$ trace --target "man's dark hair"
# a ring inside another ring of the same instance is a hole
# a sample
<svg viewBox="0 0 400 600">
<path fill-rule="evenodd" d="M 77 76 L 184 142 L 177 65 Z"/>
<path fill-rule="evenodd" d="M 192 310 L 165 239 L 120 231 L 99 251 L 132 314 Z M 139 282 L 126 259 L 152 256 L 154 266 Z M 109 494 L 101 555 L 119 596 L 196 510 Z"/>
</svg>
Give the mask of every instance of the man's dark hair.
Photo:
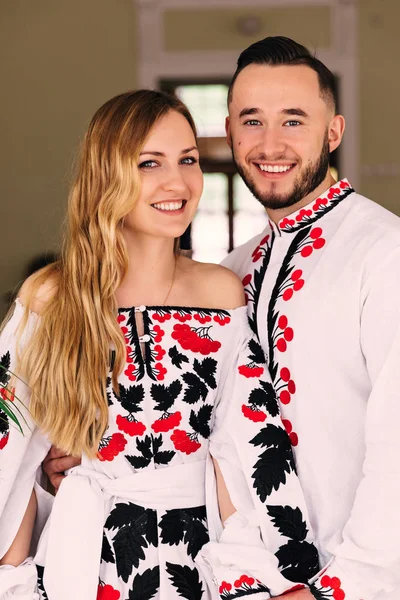
<svg viewBox="0 0 400 600">
<path fill-rule="evenodd" d="M 234 84 L 240 72 L 246 67 L 252 64 L 267 65 L 271 66 L 288 65 L 292 66 L 301 65 L 306 65 L 316 72 L 318 77 L 321 94 L 325 101 L 329 104 L 333 106 L 335 113 L 337 108 L 337 95 L 334 75 L 323 63 L 311 54 L 307 48 L 291 39 L 286 37 L 280 36 L 274 37 L 270 36 L 251 45 L 240 54 L 237 64 L 237 68 L 234 74 L 229 88 L 228 97 L 228 105 L 231 101 Z"/>
</svg>

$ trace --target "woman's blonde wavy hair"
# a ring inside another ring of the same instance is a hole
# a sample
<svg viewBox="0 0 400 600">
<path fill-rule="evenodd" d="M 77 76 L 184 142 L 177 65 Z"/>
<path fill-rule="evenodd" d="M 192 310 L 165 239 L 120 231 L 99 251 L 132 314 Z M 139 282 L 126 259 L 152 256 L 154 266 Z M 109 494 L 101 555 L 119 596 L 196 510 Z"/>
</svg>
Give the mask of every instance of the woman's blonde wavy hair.
<svg viewBox="0 0 400 600">
<path fill-rule="evenodd" d="M 30 301 L 44 282 L 54 281 L 56 291 L 46 303 L 38 328 L 22 352 L 20 370 L 32 391 L 30 410 L 34 419 L 55 445 L 70 455 L 80 456 L 83 452 L 92 457 L 96 456 L 100 440 L 108 425 L 108 406 L 106 392 L 106 382 L 110 372 L 111 348 L 116 352 L 112 368 L 112 382 L 114 390 L 118 389 L 117 378 L 125 364 L 125 348 L 124 339 L 117 322 L 117 307 L 115 294 L 127 271 L 128 257 L 122 230 L 123 219 L 132 209 L 140 194 L 139 154 L 151 130 L 160 119 L 172 110 L 184 115 L 196 136 L 196 129 L 190 113 L 184 104 L 174 97 L 159 91 L 142 90 L 119 95 L 105 103 L 94 115 L 83 142 L 75 180 L 70 193 L 67 217 L 67 228 L 60 260 L 42 270 L 31 278 L 24 322 L 27 322 Z"/>
</svg>

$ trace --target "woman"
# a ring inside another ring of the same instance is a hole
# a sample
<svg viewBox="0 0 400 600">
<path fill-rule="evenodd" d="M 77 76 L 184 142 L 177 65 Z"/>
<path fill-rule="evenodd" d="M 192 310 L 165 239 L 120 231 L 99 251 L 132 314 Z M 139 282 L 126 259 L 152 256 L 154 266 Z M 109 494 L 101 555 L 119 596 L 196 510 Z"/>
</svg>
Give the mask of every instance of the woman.
<svg viewBox="0 0 400 600">
<path fill-rule="evenodd" d="M 0 455 L 0 558 L 0 597 L 24 592 L 26 598 L 93 600 L 167 598 L 231 598 L 258 593 L 259 599 L 279 595 L 316 574 L 317 554 L 309 539 L 304 502 L 295 473 L 290 445 L 266 371 L 262 350 L 249 332 L 241 282 L 225 268 L 189 260 L 176 253 L 176 242 L 194 217 L 203 186 L 193 121 L 186 107 L 178 100 L 160 92 L 140 91 L 116 96 L 97 111 L 84 140 L 77 177 L 69 200 L 69 226 L 61 259 L 25 282 L 13 314 L 1 333 L 0 361 L 26 380 L 30 390 L 14 377 L 7 382 L 30 411 L 23 435 L 9 427 Z M 62 483 L 32 559 L 27 556 L 34 521 L 42 528 L 50 500 L 35 480 L 35 473 L 52 443 L 71 455 L 82 456 L 82 465 L 72 470 Z M 208 456 L 209 449 L 215 459 L 217 479 Z"/>
</svg>

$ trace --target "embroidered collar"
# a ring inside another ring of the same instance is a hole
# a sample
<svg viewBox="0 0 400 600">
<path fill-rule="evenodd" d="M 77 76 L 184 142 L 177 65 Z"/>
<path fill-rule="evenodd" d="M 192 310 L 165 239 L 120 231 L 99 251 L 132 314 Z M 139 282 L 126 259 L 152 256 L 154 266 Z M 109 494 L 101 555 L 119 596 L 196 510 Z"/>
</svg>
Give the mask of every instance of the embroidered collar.
<svg viewBox="0 0 400 600">
<path fill-rule="evenodd" d="M 280 236 L 282 232 L 294 233 L 303 227 L 312 224 L 324 215 L 329 212 L 346 197 L 354 191 L 347 179 L 343 179 L 333 185 L 320 196 L 302 208 L 279 221 L 277 225 L 270 223 L 271 226 Z"/>
</svg>

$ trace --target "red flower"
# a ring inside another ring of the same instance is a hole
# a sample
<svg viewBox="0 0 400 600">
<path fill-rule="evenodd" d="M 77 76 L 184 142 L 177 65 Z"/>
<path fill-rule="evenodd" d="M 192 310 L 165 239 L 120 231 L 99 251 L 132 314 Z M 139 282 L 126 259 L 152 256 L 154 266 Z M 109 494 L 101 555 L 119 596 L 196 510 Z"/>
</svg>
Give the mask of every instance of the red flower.
<svg viewBox="0 0 400 600">
<path fill-rule="evenodd" d="M 180 424 L 182 417 L 181 412 L 177 411 L 177 412 L 171 414 L 167 413 L 160 418 L 155 421 L 151 426 L 151 427 L 155 433 L 167 432 L 176 427 Z"/>
<path fill-rule="evenodd" d="M 204 324 L 211 321 L 211 317 L 209 315 L 201 314 L 196 313 L 193 318 L 202 324 Z"/>
<path fill-rule="evenodd" d="M 305 281 L 303 279 L 299 279 L 299 280 L 295 282 L 293 286 L 293 290 L 296 292 L 300 290 L 304 285 Z M 315 241 L 314 244 L 316 243 Z M 317 241 L 319 241 L 318 239 Z"/>
<path fill-rule="evenodd" d="M 296 433 L 295 432 L 291 432 L 289 435 L 290 443 L 291 441 L 292 446 L 297 446 L 298 444 L 298 437 Z"/>
<path fill-rule="evenodd" d="M 296 281 L 301 278 L 303 271 L 300 269 L 296 269 L 291 275 L 291 279 L 294 281 Z"/>
<path fill-rule="evenodd" d="M 305 218 L 312 216 L 312 211 L 308 209 L 301 209 L 297 216 L 296 217 L 296 221 L 300 222 L 301 221 Z"/>
<path fill-rule="evenodd" d="M 126 318 L 123 314 L 119 314 L 117 318 L 117 322 L 120 323 L 124 322 L 126 319 Z"/>
<path fill-rule="evenodd" d="M 177 429 L 172 433 L 170 438 L 174 445 L 175 449 L 188 455 L 197 451 L 202 446 L 199 442 L 189 436 L 186 431 L 181 430 Z"/>
<path fill-rule="evenodd" d="M 254 254 L 253 255 L 252 261 L 253 263 L 257 262 L 261 257 L 262 259 L 262 254 L 260 250 L 259 252 L 258 252 Z"/>
<path fill-rule="evenodd" d="M 325 244 L 325 239 L 321 238 L 319 238 L 313 242 L 313 248 L 317 250 L 321 249 Z"/>
<path fill-rule="evenodd" d="M 278 326 L 280 329 L 284 329 L 286 328 L 288 324 L 288 320 L 286 316 L 282 315 L 281 317 L 280 315 L 278 322 Z"/>
<path fill-rule="evenodd" d="M 251 274 L 247 274 L 242 280 L 242 285 L 245 287 L 251 282 L 252 276 Z"/>
<path fill-rule="evenodd" d="M 312 229 L 309 235 L 313 240 L 317 239 L 317 238 L 321 237 L 322 233 L 322 229 L 320 227 L 316 227 Z"/>
<path fill-rule="evenodd" d="M 207 355 L 213 352 L 217 352 L 221 346 L 221 343 L 213 340 L 209 337 L 208 332 L 210 328 L 191 329 L 189 325 L 185 324 L 178 324 L 173 327 L 172 338 L 178 341 L 178 342 L 184 350 L 190 350 L 196 353 L 200 353 L 203 355 Z"/>
<path fill-rule="evenodd" d="M 264 412 L 254 407 L 254 408 L 243 404 L 242 407 L 242 412 L 245 417 L 254 422 L 262 422 L 266 420 L 267 416 Z"/>
<path fill-rule="evenodd" d="M 160 312 L 155 312 L 153 315 L 153 319 L 158 321 L 161 323 L 171 319 L 171 314 L 169 313 Z"/>
<path fill-rule="evenodd" d="M 192 318 L 191 314 L 187 313 L 185 313 L 175 312 L 173 315 L 174 318 L 179 321 L 183 323 L 192 319 Z"/>
<path fill-rule="evenodd" d="M 9 433 L 8 433 L 1 438 L 0 439 L 0 450 L 2 450 L 7 444 L 9 437 Z"/>
<path fill-rule="evenodd" d="M 231 319 L 229 318 L 231 317 L 227 316 L 216 314 L 218 315 L 214 316 L 214 321 L 218 323 L 219 325 L 224 326 L 225 324 L 229 324 Z"/>
<path fill-rule="evenodd" d="M 331 187 L 327 195 L 328 199 L 333 199 L 335 195 L 339 195 L 340 194 L 340 190 L 339 188 Z"/>
<path fill-rule="evenodd" d="M 321 581 L 320 582 L 322 587 L 331 587 L 331 579 L 328 575 L 324 575 L 321 579 Z"/>
<path fill-rule="evenodd" d="M 282 418 L 282 423 L 287 433 L 290 434 L 292 430 L 292 425 L 290 421 L 291 420 L 283 419 Z"/>
<path fill-rule="evenodd" d="M 284 382 L 288 382 L 290 379 L 290 372 L 288 368 L 284 367 L 283 367 L 280 372 L 280 376 L 281 378 Z"/>
<path fill-rule="evenodd" d="M 291 400 L 291 396 L 289 392 L 286 390 L 284 390 L 280 392 L 280 400 L 282 403 L 283 404 L 289 404 Z"/>
<path fill-rule="evenodd" d="M 158 344 L 154 346 L 153 351 L 157 353 L 155 357 L 155 360 L 160 361 L 162 360 L 166 353 L 166 351 Z"/>
<path fill-rule="evenodd" d="M 293 294 L 293 289 L 291 288 L 289 288 L 285 290 L 282 296 L 283 300 L 286 301 L 290 300 L 292 298 Z"/>
<path fill-rule="evenodd" d="M 242 575 L 239 579 L 234 582 L 234 587 L 239 588 L 243 586 L 250 586 L 254 585 L 255 581 L 255 579 L 246 575 Z"/>
<path fill-rule="evenodd" d="M 268 235 L 266 235 L 260 242 L 260 246 L 261 246 L 265 245 L 268 241 L 270 236 Z"/>
<path fill-rule="evenodd" d="M 127 441 L 121 433 L 115 433 L 110 436 L 101 440 L 100 444 L 100 448 L 96 456 L 102 461 L 111 461 L 122 451 L 123 451 L 127 443 Z"/>
<path fill-rule="evenodd" d="M 323 199 L 320 198 L 316 200 L 314 205 L 313 206 L 313 210 L 316 211 L 317 211 L 328 204 L 328 200 L 324 198 L 325 199 Z"/>
<path fill-rule="evenodd" d="M 136 421 L 133 417 L 127 416 L 129 417 L 124 417 L 121 415 L 117 415 L 116 419 L 116 423 L 119 430 L 131 436 L 141 436 L 144 432 L 146 430 L 146 426 L 142 422 Z"/>
<path fill-rule="evenodd" d="M 229 592 L 232 588 L 232 585 L 229 583 L 223 580 L 219 588 L 219 593 L 222 594 L 225 592 Z"/>
<path fill-rule="evenodd" d="M 163 337 L 165 333 L 158 324 L 153 327 L 153 333 L 155 333 L 154 341 L 157 343 L 161 342 Z"/>
<path fill-rule="evenodd" d="M 163 364 L 159 362 L 155 364 L 155 368 L 156 368 L 158 372 L 157 376 L 157 380 L 160 381 L 164 380 L 164 377 L 167 372 L 167 369 L 162 365 Z"/>
<path fill-rule="evenodd" d="M 293 380 L 289 380 L 288 385 L 288 390 L 290 394 L 294 394 L 296 391 L 296 386 L 294 381 Z"/>
<path fill-rule="evenodd" d="M 262 367 L 244 365 L 240 365 L 238 368 L 239 373 L 247 378 L 257 377 L 257 378 L 261 376 L 264 372 L 264 368 Z"/>
<path fill-rule="evenodd" d="M 330 580 L 330 585 L 333 589 L 337 589 L 341 587 L 341 580 L 337 577 L 332 577 Z"/>
<path fill-rule="evenodd" d="M 344 600 L 345 598 L 345 592 L 340 588 L 336 589 L 334 589 L 333 594 L 333 596 L 334 600 Z"/>
<path fill-rule="evenodd" d="M 254 256 L 260 253 L 260 245 L 259 245 L 253 250 L 252 255 L 252 257 L 256 257 Z"/>
<path fill-rule="evenodd" d="M 126 348 L 126 362 L 131 363 L 133 363 L 132 350 L 131 346 L 127 345 Z"/>
<path fill-rule="evenodd" d="M 289 219 L 285 217 L 279 224 L 279 227 L 282 229 L 289 228 L 295 224 L 295 222 L 293 219 Z"/>
<path fill-rule="evenodd" d="M 127 327 L 126 326 L 122 326 L 121 329 L 122 334 L 123 332 L 124 338 L 126 335 L 126 333 L 127 335 L 129 331 Z"/>
<path fill-rule="evenodd" d="M 136 368 L 134 364 L 129 364 L 127 368 L 125 369 L 124 374 L 128 377 L 130 381 L 136 381 L 136 376 L 135 374 Z"/>
<path fill-rule="evenodd" d="M 341 181 L 340 184 L 339 183 L 341 189 L 345 189 L 350 187 L 350 184 L 346 181 Z"/>
<path fill-rule="evenodd" d="M 300 253 L 302 257 L 306 258 L 310 256 L 312 254 L 313 250 L 312 246 L 310 245 L 308 245 L 303 248 L 302 247 L 301 253 Z"/>
<path fill-rule="evenodd" d="M 288 342 L 292 341 L 294 336 L 294 333 L 292 328 L 291 327 L 287 327 L 284 331 L 284 339 Z"/>
<path fill-rule="evenodd" d="M 96 600 L 119 600 L 120 596 L 120 592 L 112 587 L 111 585 L 99 585 L 98 587 L 97 598 Z"/>
<path fill-rule="evenodd" d="M 287 348 L 287 342 L 282 338 L 281 338 L 277 341 L 276 346 L 276 348 L 281 352 L 285 352 Z"/>
</svg>

